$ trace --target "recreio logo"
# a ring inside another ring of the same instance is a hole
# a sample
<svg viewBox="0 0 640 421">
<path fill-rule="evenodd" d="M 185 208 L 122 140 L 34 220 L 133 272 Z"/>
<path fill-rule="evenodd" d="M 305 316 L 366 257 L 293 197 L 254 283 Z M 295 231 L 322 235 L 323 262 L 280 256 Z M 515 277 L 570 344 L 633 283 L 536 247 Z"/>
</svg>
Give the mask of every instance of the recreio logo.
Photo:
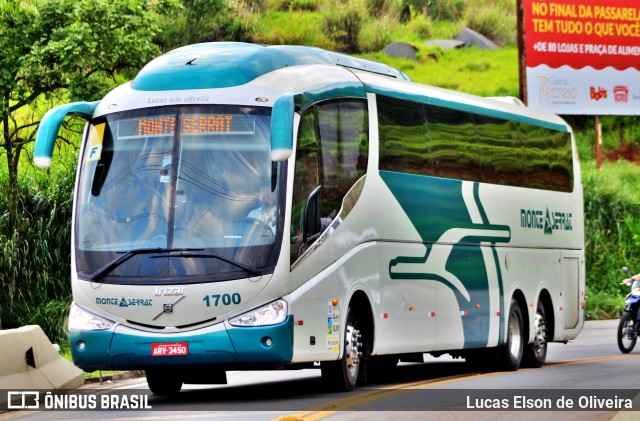
<svg viewBox="0 0 640 421">
<path fill-rule="evenodd" d="M 575 105 L 578 97 L 577 89 L 570 84 L 568 80 L 564 79 L 552 79 L 542 76 L 537 76 L 538 84 L 540 105 Z"/>
</svg>

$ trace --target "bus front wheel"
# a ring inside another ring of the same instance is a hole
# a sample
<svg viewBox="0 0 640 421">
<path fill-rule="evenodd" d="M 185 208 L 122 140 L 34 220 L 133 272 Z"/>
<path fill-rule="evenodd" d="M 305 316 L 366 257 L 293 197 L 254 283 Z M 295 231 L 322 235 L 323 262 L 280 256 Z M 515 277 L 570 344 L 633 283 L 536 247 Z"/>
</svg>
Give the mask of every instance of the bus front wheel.
<svg viewBox="0 0 640 421">
<path fill-rule="evenodd" d="M 353 311 L 349 309 L 344 332 L 344 351 L 341 359 L 336 361 L 323 362 L 321 365 L 322 378 L 332 390 L 341 391 L 349 391 L 354 389 L 358 379 L 360 367 L 362 359 L 362 335 L 361 331 L 358 327 L 358 322 Z"/>
</svg>

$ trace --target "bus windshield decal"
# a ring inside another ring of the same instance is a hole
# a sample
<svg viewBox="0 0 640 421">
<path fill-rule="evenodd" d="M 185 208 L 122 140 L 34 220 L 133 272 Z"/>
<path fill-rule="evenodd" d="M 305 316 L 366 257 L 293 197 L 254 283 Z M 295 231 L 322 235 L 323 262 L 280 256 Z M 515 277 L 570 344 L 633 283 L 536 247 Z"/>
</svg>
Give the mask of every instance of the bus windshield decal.
<svg viewBox="0 0 640 421">
<path fill-rule="evenodd" d="M 102 146 L 104 137 L 105 124 L 104 123 L 98 124 L 90 128 L 88 144 L 89 144 L 89 152 L 87 160 L 90 162 L 97 161 L 101 159 L 102 150 Z"/>
</svg>

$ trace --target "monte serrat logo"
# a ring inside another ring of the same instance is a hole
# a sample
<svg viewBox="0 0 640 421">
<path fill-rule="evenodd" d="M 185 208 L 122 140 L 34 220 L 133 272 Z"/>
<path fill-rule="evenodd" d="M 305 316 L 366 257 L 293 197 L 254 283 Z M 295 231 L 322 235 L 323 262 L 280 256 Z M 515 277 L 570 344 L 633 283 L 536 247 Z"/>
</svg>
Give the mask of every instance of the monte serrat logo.
<svg viewBox="0 0 640 421">
<path fill-rule="evenodd" d="M 541 210 L 523 209 L 520 210 L 520 219 L 522 228 L 537 229 L 543 230 L 545 235 L 552 235 L 554 231 L 572 231 L 572 214 L 568 212 L 550 211 L 547 206 L 546 211 Z"/>
</svg>

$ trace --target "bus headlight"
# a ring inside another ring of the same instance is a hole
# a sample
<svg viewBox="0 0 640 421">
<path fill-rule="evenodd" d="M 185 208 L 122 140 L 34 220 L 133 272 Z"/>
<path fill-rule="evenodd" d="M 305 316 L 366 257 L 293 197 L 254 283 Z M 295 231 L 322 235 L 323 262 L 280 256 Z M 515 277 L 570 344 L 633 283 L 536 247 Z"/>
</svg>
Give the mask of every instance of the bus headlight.
<svg viewBox="0 0 640 421">
<path fill-rule="evenodd" d="M 108 330 L 114 323 L 114 322 L 89 312 L 83 309 L 74 303 L 70 309 L 68 325 L 70 330 Z"/>
<path fill-rule="evenodd" d="M 229 323 L 233 326 L 239 327 L 256 326 L 264 326 L 280 324 L 286 320 L 288 313 L 288 309 L 287 302 L 283 300 L 278 300 L 269 304 L 236 317 L 229 320 Z"/>
</svg>

